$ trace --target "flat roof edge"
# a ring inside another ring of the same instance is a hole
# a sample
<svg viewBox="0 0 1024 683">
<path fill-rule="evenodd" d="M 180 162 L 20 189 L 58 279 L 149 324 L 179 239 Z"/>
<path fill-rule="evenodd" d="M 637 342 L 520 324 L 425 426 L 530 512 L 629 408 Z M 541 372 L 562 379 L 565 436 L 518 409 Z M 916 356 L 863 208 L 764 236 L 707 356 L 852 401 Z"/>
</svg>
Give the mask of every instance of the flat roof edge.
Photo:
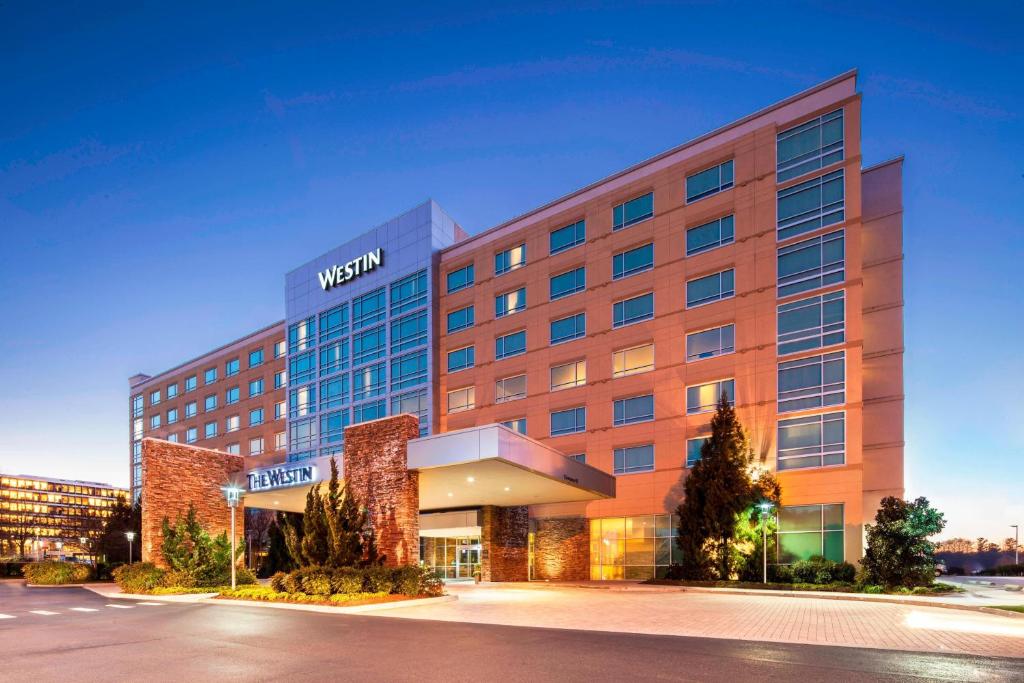
<svg viewBox="0 0 1024 683">
<path fill-rule="evenodd" d="M 901 154 L 897 156 L 861 169 L 861 173 L 864 173 L 879 169 L 885 166 L 902 163 L 905 159 L 905 155 Z"/>
</svg>

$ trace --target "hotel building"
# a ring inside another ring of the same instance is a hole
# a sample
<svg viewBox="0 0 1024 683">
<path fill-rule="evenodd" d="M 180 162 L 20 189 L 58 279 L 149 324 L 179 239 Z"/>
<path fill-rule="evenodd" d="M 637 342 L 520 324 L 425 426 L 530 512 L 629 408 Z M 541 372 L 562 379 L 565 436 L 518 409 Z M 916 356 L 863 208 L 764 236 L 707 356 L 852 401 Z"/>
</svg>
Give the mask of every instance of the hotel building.
<svg viewBox="0 0 1024 683">
<path fill-rule="evenodd" d="M 303 466 L 314 480 L 324 478 L 328 457 L 338 455 L 346 475 L 390 519 L 402 518 L 400 497 L 418 513 L 393 526 L 399 557 L 442 567 L 453 578 L 480 572 L 492 578 L 593 579 L 648 578 L 677 559 L 675 510 L 689 469 L 698 458 L 718 397 L 727 395 L 749 435 L 758 467 L 776 472 L 782 486 L 778 563 L 816 555 L 855 562 L 863 553 L 863 524 L 872 518 L 881 497 L 903 494 L 902 281 L 901 159 L 863 169 L 860 144 L 861 99 L 852 71 L 471 237 L 431 201 L 288 273 L 284 323 L 258 333 L 282 348 L 287 384 L 272 400 L 286 403 L 285 428 L 274 427 L 276 449 L 254 454 L 218 431 L 198 445 L 251 457 L 221 465 L 250 476 L 246 505 L 300 510 L 309 485 L 274 485 L 283 472 Z M 154 388 L 221 364 L 235 351 L 220 350 L 171 373 L 134 382 L 131 399 L 133 468 L 142 457 L 146 435 L 167 438 L 166 424 L 152 427 L 146 405 Z M 381 490 L 389 475 L 378 463 L 388 461 L 409 477 Z M 133 492 L 150 475 L 133 470 Z M 194 431 L 207 418 L 193 413 Z M 395 415 L 415 416 L 395 427 Z"/>
</svg>

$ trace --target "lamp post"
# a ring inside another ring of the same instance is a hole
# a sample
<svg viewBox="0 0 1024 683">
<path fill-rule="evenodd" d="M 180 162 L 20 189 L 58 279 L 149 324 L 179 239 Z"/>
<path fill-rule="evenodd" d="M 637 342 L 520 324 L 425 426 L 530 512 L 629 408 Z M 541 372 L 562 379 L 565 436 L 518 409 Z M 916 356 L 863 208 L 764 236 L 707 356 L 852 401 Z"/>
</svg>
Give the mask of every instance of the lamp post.
<svg viewBox="0 0 1024 683">
<path fill-rule="evenodd" d="M 233 591 L 236 587 L 236 536 L 235 529 L 236 509 L 242 498 L 245 490 L 236 484 L 230 484 L 221 488 L 231 510 L 231 587 Z"/>
<path fill-rule="evenodd" d="M 133 541 L 136 535 L 134 531 L 126 531 L 125 536 L 128 541 L 129 545 L 129 549 L 128 564 L 130 565 L 132 562 L 132 547 Z"/>
<path fill-rule="evenodd" d="M 1015 565 L 1019 565 L 1019 524 L 1009 525 L 1015 529 L 1015 542 L 1014 547 Z"/>
<path fill-rule="evenodd" d="M 80 546 L 86 554 L 87 559 L 91 559 L 90 555 L 88 552 L 87 543 L 89 539 L 83 535 L 79 537 Z"/>
<path fill-rule="evenodd" d="M 63 561 L 63 555 L 62 551 L 63 545 L 63 541 L 58 540 L 55 542 L 55 546 L 58 552 L 58 561 Z"/>
<path fill-rule="evenodd" d="M 773 507 L 772 503 L 768 501 L 762 501 L 758 506 L 761 512 L 761 523 L 763 535 L 762 550 L 763 548 L 763 583 L 767 584 L 767 534 L 766 517 Z"/>
</svg>

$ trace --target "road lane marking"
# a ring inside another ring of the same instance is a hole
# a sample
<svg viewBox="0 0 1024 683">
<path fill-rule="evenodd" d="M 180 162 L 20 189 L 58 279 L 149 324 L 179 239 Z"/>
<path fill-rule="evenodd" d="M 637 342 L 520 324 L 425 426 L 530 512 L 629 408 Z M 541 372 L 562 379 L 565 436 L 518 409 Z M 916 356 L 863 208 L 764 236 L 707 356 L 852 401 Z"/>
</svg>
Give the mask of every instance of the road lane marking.
<svg viewBox="0 0 1024 683">
<path fill-rule="evenodd" d="M 134 607 L 133 605 L 110 604 L 107 604 L 106 607 L 122 609 L 130 609 Z"/>
<path fill-rule="evenodd" d="M 94 608 L 74 607 L 75 608 L 69 608 L 73 611 L 82 612 L 96 612 L 99 610 Z"/>
<path fill-rule="evenodd" d="M 58 612 L 54 612 L 45 610 L 30 610 L 31 613 L 43 616 L 51 616 L 59 614 Z"/>
<path fill-rule="evenodd" d="M 167 603 L 153 602 L 140 602 L 137 604 L 145 606 L 162 606 L 166 604 Z"/>
<path fill-rule="evenodd" d="M 15 616 L 11 615 L 4 614 L 0 614 L 0 619 L 12 619 L 16 618 Z"/>
</svg>

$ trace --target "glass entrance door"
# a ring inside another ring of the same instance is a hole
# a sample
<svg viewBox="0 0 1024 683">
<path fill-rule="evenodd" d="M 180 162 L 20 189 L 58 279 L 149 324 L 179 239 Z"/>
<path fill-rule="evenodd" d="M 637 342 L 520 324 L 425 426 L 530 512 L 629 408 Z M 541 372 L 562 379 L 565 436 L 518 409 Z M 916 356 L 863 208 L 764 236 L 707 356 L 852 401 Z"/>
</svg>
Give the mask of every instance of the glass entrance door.
<svg viewBox="0 0 1024 683">
<path fill-rule="evenodd" d="M 472 579 L 475 573 L 479 571 L 480 567 L 480 546 L 479 539 L 458 539 L 460 543 L 457 548 L 456 559 L 455 578 L 466 579 Z"/>
<path fill-rule="evenodd" d="M 480 569 L 481 546 L 479 537 L 420 537 L 420 543 L 422 564 L 436 571 L 439 575 L 448 580 L 471 579 Z"/>
</svg>

